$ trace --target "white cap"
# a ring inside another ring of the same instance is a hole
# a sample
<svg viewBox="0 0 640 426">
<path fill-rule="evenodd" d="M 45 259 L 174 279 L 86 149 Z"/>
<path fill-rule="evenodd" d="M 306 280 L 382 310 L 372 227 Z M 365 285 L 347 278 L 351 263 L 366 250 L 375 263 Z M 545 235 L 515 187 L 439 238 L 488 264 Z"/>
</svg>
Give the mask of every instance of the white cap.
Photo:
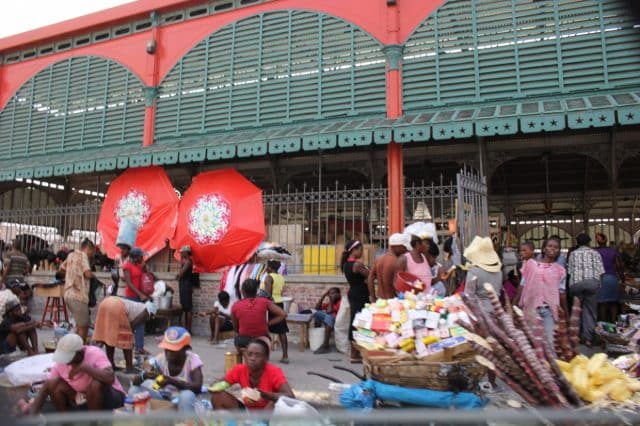
<svg viewBox="0 0 640 426">
<path fill-rule="evenodd" d="M 393 233 L 389 238 L 389 246 L 404 246 L 409 250 L 411 250 L 410 241 L 410 236 L 406 234 L 397 233 Z"/>
<path fill-rule="evenodd" d="M 62 364 L 69 364 L 80 350 L 84 347 L 84 343 L 82 339 L 78 334 L 70 333 L 61 338 L 58 343 L 52 358 L 55 363 Z"/>
</svg>

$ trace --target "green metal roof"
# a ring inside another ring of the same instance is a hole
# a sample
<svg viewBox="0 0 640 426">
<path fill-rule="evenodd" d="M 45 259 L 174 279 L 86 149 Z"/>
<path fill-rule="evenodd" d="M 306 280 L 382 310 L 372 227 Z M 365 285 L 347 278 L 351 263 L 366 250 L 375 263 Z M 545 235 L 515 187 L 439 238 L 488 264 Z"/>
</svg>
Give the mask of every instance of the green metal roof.
<svg viewBox="0 0 640 426">
<path fill-rule="evenodd" d="M 380 43 L 362 29 L 335 17 L 320 13 L 302 10 L 268 11 L 230 24 L 208 36 L 185 54 L 159 85 L 154 136 L 157 141 L 195 133 L 204 133 L 269 126 L 343 117 L 353 117 L 377 114 L 384 116 L 386 111 L 385 68 L 385 57 Z"/>
<path fill-rule="evenodd" d="M 385 144 L 392 140 L 402 143 L 435 141 L 453 139 L 464 139 L 474 136 L 512 135 L 518 133 L 536 133 L 569 129 L 581 129 L 640 124 L 640 88 L 633 91 L 594 94 L 561 98 L 543 98 L 521 102 L 508 102 L 496 104 L 480 104 L 457 108 L 433 109 L 407 114 L 398 119 L 362 118 L 317 121 L 304 124 L 274 126 L 250 130 L 224 131 L 205 135 L 199 134 L 164 140 L 149 147 L 116 146 L 7 160 L 0 160 L 0 182 L 21 178 L 38 178 L 124 169 L 131 167 L 225 160 L 235 158 L 259 157 L 297 152 Z"/>
<path fill-rule="evenodd" d="M 134 145 L 139 146 L 144 128 L 144 86 L 134 74 L 117 62 L 104 58 L 92 56 L 79 56 L 57 62 L 47 67 L 32 77 L 14 94 L 0 113 L 0 160 L 59 153 L 84 149 L 97 149 L 111 146 Z"/>
<path fill-rule="evenodd" d="M 640 19 L 631 12 L 627 1 L 616 0 L 449 0 L 423 21 L 405 43 L 403 55 L 403 111 L 414 111 L 446 105 L 461 105 L 468 102 L 504 102 L 510 99 L 525 99 L 532 96 L 569 96 L 577 92 L 612 90 L 624 90 L 640 86 Z"/>
</svg>

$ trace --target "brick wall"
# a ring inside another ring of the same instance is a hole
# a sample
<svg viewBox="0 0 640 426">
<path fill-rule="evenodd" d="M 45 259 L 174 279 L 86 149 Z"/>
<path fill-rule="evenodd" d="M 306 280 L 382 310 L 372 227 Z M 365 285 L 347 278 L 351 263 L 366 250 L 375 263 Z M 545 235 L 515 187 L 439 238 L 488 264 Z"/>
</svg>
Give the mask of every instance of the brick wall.
<svg viewBox="0 0 640 426">
<path fill-rule="evenodd" d="M 347 286 L 344 277 L 337 276 L 287 275 L 283 296 L 291 297 L 303 309 L 313 308 L 321 295 L 331 287 L 337 286 L 341 288 L 343 295 L 346 296 Z M 201 285 L 200 289 L 194 289 L 193 298 L 195 312 L 211 310 L 218 293 L 220 281 L 220 274 L 201 274 Z M 195 316 L 193 322 L 193 334 L 199 336 L 210 336 L 208 318 Z M 177 288 L 177 282 L 173 273 L 156 273 L 157 278 L 162 280 L 175 289 L 173 303 L 178 305 L 179 299 Z M 41 317 L 45 302 L 43 298 L 33 297 L 31 308 L 32 316 L 38 321 Z M 30 283 L 43 282 L 50 282 L 53 278 L 53 272 L 37 272 L 27 278 Z M 110 285 L 111 281 L 110 275 L 105 273 L 98 273 L 99 280 Z M 93 319 L 95 318 L 96 308 L 91 311 Z M 296 330 L 291 330 L 294 335 Z"/>
</svg>

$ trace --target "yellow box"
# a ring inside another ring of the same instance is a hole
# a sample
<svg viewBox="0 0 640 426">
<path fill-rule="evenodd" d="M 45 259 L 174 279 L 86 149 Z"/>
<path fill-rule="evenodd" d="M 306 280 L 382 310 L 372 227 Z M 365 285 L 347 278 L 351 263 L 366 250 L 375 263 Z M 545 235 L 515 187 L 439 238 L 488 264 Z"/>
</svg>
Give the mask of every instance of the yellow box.
<svg viewBox="0 0 640 426">
<path fill-rule="evenodd" d="M 335 262 L 336 256 L 336 248 L 332 245 L 305 245 L 303 249 L 303 270 L 304 274 L 310 274 L 333 275 L 337 273 L 337 267 Z"/>
</svg>

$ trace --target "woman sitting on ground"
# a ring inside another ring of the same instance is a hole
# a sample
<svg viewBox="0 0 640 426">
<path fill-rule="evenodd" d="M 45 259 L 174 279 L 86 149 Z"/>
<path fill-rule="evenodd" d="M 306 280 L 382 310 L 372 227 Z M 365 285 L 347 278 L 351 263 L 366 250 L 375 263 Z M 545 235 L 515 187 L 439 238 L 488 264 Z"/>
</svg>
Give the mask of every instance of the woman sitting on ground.
<svg viewBox="0 0 640 426">
<path fill-rule="evenodd" d="M 262 339 L 254 339 L 248 344 L 245 355 L 246 363 L 237 365 L 227 372 L 223 380 L 219 382 L 210 389 L 212 393 L 211 401 L 215 410 L 233 410 L 248 409 L 252 410 L 265 409 L 272 409 L 276 401 L 282 396 L 294 398 L 293 392 L 282 370 L 278 367 L 268 362 L 270 349 L 268 344 Z M 224 390 L 226 387 L 238 384 L 242 387 L 242 401 Z"/>
<path fill-rule="evenodd" d="M 178 412 L 187 413 L 194 413 L 197 396 L 201 391 L 203 380 L 202 368 L 203 363 L 198 355 L 191 351 L 191 335 L 185 328 L 172 326 L 167 329 L 159 346 L 164 352 L 155 357 L 155 368 L 148 369 L 133 379 L 134 385 L 129 391 L 129 396 L 133 397 L 138 392 L 147 391 L 153 399 L 163 399 L 163 393 L 170 395 L 176 394 L 178 398 Z M 154 384 L 158 385 L 164 392 L 154 389 Z"/>
<path fill-rule="evenodd" d="M 147 319 L 156 312 L 156 306 L 151 302 L 143 303 L 114 296 L 108 296 L 99 304 L 96 319 L 93 340 L 100 343 L 104 343 L 106 347 L 106 354 L 114 370 L 116 370 L 114 359 L 115 348 L 120 348 L 123 352 L 127 372 L 133 372 L 132 351 L 133 350 L 134 338 L 133 332 L 138 324 L 144 324 Z"/>
<path fill-rule="evenodd" d="M 232 321 L 237 335 L 234 342 L 238 352 L 242 351 L 252 339 L 259 337 L 265 337 L 269 338 L 269 332 L 268 327 L 282 322 L 286 317 L 284 310 L 279 307 L 271 300 L 261 297 L 257 297 L 259 282 L 254 279 L 248 279 L 243 282 L 242 287 L 243 299 L 233 304 L 232 310 Z M 267 313 L 271 313 L 270 318 L 267 322 Z"/>
</svg>

